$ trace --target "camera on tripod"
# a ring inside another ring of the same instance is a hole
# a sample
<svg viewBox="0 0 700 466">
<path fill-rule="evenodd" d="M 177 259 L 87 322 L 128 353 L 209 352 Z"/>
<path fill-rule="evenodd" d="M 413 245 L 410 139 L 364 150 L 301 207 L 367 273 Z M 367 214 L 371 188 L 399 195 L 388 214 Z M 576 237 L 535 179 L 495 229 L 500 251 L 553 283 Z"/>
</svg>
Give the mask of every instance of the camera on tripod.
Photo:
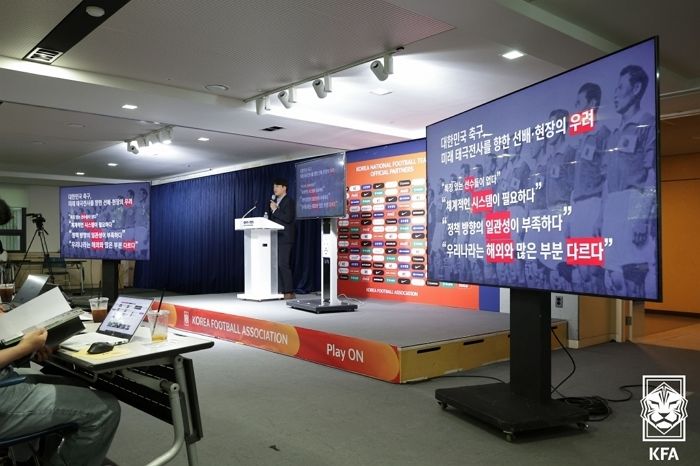
<svg viewBox="0 0 700 466">
<path fill-rule="evenodd" d="M 46 220 L 42 214 L 40 213 L 27 213 L 26 216 L 32 218 L 32 222 L 36 225 L 37 229 L 42 230 L 43 228 L 43 224 L 44 224 Z"/>
</svg>

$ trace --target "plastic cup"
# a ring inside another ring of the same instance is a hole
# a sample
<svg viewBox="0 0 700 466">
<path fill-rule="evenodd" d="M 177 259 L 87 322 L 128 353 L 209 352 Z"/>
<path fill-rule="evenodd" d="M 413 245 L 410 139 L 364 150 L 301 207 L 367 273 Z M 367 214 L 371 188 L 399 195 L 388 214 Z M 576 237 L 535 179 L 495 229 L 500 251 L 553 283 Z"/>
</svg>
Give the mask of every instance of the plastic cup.
<svg viewBox="0 0 700 466">
<path fill-rule="evenodd" d="M 97 323 L 104 321 L 107 314 L 108 308 L 108 297 L 100 297 L 98 298 L 93 298 L 89 299 L 90 306 L 92 315 L 93 321 Z"/>
<path fill-rule="evenodd" d="M 0 284 L 0 301 L 3 303 L 9 303 L 12 301 L 14 293 L 14 283 L 9 283 L 7 284 Z"/>
<path fill-rule="evenodd" d="M 167 340 L 168 334 L 169 312 L 168 310 L 152 311 L 147 312 L 148 326 L 151 336 L 151 340 L 153 343 L 160 342 Z"/>
</svg>

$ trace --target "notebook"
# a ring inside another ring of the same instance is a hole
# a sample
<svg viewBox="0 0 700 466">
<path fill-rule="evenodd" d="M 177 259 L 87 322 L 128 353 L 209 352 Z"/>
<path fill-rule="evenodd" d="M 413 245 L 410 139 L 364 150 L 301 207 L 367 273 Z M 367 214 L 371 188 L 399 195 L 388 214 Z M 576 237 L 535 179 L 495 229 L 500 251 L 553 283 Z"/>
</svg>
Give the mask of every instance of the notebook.
<svg viewBox="0 0 700 466">
<path fill-rule="evenodd" d="M 150 298 L 137 298 L 125 296 L 119 296 L 96 332 L 92 332 L 76 335 L 62 342 L 60 347 L 72 351 L 77 351 L 96 342 L 104 342 L 116 345 L 127 343 L 131 340 L 150 309 L 154 299 Z"/>
<path fill-rule="evenodd" d="M 40 327 L 46 328 L 48 332 L 47 345 L 53 346 L 72 335 L 85 329 L 78 316 L 83 312 L 79 309 L 72 309 L 58 288 L 56 287 L 19 306 L 9 313 L 2 315 L 0 322 L 0 348 L 12 346 L 21 340 L 26 333 Z"/>
<path fill-rule="evenodd" d="M 40 295 L 42 290 L 49 279 L 49 275 L 41 275 L 29 274 L 26 279 L 21 288 L 19 289 L 10 303 L 2 305 L 2 310 L 6 312 L 10 311 L 23 304 L 35 298 Z"/>
</svg>

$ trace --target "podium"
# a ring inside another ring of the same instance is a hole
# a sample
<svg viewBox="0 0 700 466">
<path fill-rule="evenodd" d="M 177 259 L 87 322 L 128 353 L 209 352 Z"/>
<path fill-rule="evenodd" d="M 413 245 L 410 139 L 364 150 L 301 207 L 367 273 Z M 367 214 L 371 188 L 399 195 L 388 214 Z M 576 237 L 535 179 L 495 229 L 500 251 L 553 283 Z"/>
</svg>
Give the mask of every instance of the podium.
<svg viewBox="0 0 700 466">
<path fill-rule="evenodd" d="M 283 295 L 278 293 L 278 267 L 277 230 L 282 230 L 284 227 L 266 218 L 260 217 L 252 217 L 235 219 L 235 231 L 244 231 L 244 262 L 245 272 L 244 293 L 236 295 L 240 299 L 257 301 L 281 299 Z"/>
</svg>

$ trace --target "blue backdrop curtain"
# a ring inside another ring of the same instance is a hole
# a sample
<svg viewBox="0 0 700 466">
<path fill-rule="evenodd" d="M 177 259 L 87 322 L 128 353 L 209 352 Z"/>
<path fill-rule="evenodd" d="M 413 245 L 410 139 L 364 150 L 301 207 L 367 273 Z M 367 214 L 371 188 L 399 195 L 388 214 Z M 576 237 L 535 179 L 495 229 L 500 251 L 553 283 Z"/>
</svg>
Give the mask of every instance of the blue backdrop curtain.
<svg viewBox="0 0 700 466">
<path fill-rule="evenodd" d="M 262 216 L 272 193 L 272 181 L 276 178 L 286 178 L 289 183 L 288 193 L 295 198 L 295 181 L 294 161 L 155 186 L 151 187 L 151 261 L 137 261 L 135 270 L 134 285 L 141 288 L 164 289 L 186 294 L 232 292 L 242 292 L 244 284 L 244 262 L 243 233 L 234 231 L 234 219 L 241 216 L 255 204 L 257 208 L 248 216 Z M 297 237 L 292 259 L 296 291 L 301 293 L 320 290 L 320 220 L 302 220 L 297 222 Z"/>
</svg>

